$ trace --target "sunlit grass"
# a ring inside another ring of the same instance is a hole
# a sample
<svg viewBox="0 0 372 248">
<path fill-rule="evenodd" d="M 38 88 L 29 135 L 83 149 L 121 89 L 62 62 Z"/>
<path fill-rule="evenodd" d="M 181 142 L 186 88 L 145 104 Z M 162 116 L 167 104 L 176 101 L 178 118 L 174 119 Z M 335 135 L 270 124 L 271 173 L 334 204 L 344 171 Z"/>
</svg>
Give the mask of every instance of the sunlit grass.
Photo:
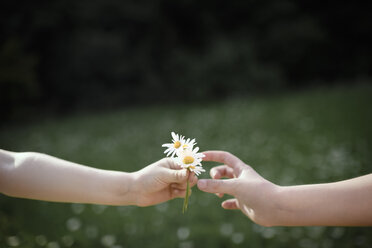
<svg viewBox="0 0 372 248">
<path fill-rule="evenodd" d="M 372 144 L 372 87 L 360 86 L 352 88 L 318 89 L 305 92 L 234 99 L 202 105 L 195 104 L 191 105 L 157 106 L 132 108 L 108 113 L 93 114 L 35 121 L 29 125 L 20 125 L 3 129 L 0 133 L 0 148 L 17 151 L 36 151 L 46 153 L 69 160 L 99 168 L 128 171 L 135 171 L 163 157 L 162 143 L 169 138 L 170 131 L 175 131 L 197 139 L 201 150 L 218 149 L 230 151 L 252 166 L 265 177 L 278 184 L 284 185 L 325 182 L 344 179 L 372 172 L 371 158 Z M 266 228 L 255 225 L 238 211 L 226 211 L 220 208 L 221 198 L 201 192 L 194 188 L 187 213 L 182 215 L 182 198 L 156 206 L 141 208 L 131 206 L 111 207 L 92 205 L 51 203 L 11 198 L 0 196 L 0 246 L 18 245 L 24 247 L 163 247 L 281 247 L 367 247 L 372 241 L 372 230 L 368 228 L 333 228 L 319 227 L 297 228 Z M 205 162 L 204 167 L 209 168 L 214 164 Z M 200 177 L 209 177 L 207 172 Z"/>
</svg>

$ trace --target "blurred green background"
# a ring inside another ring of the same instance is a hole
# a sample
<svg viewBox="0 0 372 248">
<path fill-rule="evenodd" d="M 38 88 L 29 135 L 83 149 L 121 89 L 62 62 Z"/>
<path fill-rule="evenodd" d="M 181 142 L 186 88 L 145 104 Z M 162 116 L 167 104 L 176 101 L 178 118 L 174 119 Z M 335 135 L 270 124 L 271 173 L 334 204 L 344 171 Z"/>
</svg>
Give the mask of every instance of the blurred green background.
<svg viewBox="0 0 372 248">
<path fill-rule="evenodd" d="M 31 124 L 8 127 L 0 133 L 0 147 L 16 151 L 39 151 L 69 160 L 99 168 L 128 171 L 135 171 L 161 158 L 164 150 L 160 145 L 170 140 L 170 131 L 175 131 L 190 137 L 196 137 L 201 150 L 214 149 L 227 150 L 235 154 L 252 166 L 263 176 L 277 184 L 286 185 L 330 182 L 366 174 L 372 171 L 371 86 L 364 85 L 356 87 L 341 87 L 330 89 L 319 88 L 295 94 L 284 94 L 235 99 L 201 105 L 189 104 L 157 105 L 149 107 L 134 107 L 122 110 L 96 114 L 82 114 L 65 117 L 36 120 Z M 23 247 L 150 247 L 324 247 L 370 247 L 372 240 L 372 229 L 365 227 L 299 227 L 285 228 L 279 227 L 265 228 L 254 224 L 239 211 L 227 211 L 220 208 L 221 199 L 211 194 L 204 193 L 194 188 L 187 214 L 182 214 L 182 199 L 176 199 L 157 206 L 142 208 L 129 206 L 115 207 L 75 204 L 50 203 L 0 196 L 0 247 L 13 244 Z M 207 172 L 213 164 L 204 162 Z M 208 178 L 208 172 L 201 175 Z"/>
<path fill-rule="evenodd" d="M 174 131 L 197 140 L 201 150 L 217 149 L 230 151 L 255 168 L 261 175 L 279 185 L 287 185 L 330 182 L 366 174 L 372 172 L 372 86 L 371 82 L 372 52 L 370 2 L 272 1 L 163 1 L 128 1 L 106 0 L 88 1 L 56 0 L 52 1 L 4 1 L 0 3 L 0 148 L 15 151 L 37 151 L 98 168 L 127 171 L 136 171 L 161 158 L 163 154 L 162 144 L 170 141 L 170 132 Z M 221 199 L 193 188 L 188 212 L 182 216 L 182 199 L 146 208 L 54 203 L 12 198 L 0 194 L 0 247 L 107 247 L 114 248 L 137 247 L 301 247 L 305 248 L 352 247 L 372 247 L 372 227 L 259 227 L 237 211 L 225 211 L 220 206 Z M 203 163 L 208 170 L 214 163 Z"/>
</svg>

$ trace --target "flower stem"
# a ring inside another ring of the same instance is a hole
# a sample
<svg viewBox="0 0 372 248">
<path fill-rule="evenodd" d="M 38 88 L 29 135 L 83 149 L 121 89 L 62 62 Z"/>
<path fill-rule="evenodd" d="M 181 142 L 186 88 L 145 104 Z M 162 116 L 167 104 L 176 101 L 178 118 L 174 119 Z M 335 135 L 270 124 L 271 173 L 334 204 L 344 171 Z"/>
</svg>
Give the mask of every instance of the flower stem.
<svg viewBox="0 0 372 248">
<path fill-rule="evenodd" d="M 189 196 L 189 188 L 190 188 L 189 184 L 189 180 L 187 180 L 187 184 L 186 193 L 184 200 L 183 208 L 182 212 L 183 214 L 187 211 Z"/>
</svg>

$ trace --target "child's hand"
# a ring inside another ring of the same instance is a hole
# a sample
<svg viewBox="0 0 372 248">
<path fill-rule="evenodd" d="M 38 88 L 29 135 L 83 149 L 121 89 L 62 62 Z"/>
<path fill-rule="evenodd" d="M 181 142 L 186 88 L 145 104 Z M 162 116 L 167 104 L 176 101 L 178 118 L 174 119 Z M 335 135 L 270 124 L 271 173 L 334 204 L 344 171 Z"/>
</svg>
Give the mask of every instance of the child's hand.
<svg viewBox="0 0 372 248">
<path fill-rule="evenodd" d="M 164 202 L 177 197 L 181 198 L 185 197 L 187 180 L 190 182 L 190 187 L 194 186 L 197 181 L 197 177 L 192 173 L 187 170 L 183 169 L 168 158 L 164 158 L 138 171 L 133 173 L 134 177 L 134 181 L 132 190 L 135 195 L 135 205 L 142 206 L 148 206 Z"/>
</svg>

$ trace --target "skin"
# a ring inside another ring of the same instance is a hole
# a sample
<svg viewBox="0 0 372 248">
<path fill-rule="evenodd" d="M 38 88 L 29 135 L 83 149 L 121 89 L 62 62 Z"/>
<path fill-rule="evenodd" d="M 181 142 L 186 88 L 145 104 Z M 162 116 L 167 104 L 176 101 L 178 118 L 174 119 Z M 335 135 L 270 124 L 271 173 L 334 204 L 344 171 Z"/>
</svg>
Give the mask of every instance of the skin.
<svg viewBox="0 0 372 248">
<path fill-rule="evenodd" d="M 222 202 L 222 207 L 226 209 L 238 209 L 256 223 L 265 226 L 367 226 L 372 225 L 372 174 L 367 175 L 339 182 L 320 184 L 289 186 L 278 186 L 260 176 L 254 169 L 235 156 L 227 152 L 219 151 L 204 152 L 205 156 L 204 161 L 214 161 L 224 164 L 211 169 L 210 174 L 213 179 L 202 179 L 198 181 L 198 188 L 203 191 L 216 194 L 221 197 L 225 194 L 232 195 L 234 198 Z M 220 178 L 230 178 L 223 180 Z"/>
<path fill-rule="evenodd" d="M 186 191 L 186 184 L 188 179 L 190 182 L 190 186 L 196 185 L 197 180 L 196 176 L 183 169 L 177 165 L 170 159 L 162 159 L 138 171 L 130 173 L 117 171 L 105 170 L 90 167 L 59 159 L 45 154 L 30 152 L 19 153 L 6 151 L 0 149 L 0 192 L 8 196 L 40 200 L 59 202 L 90 203 L 94 204 L 117 205 L 127 205 L 148 206 L 153 205 L 176 198 L 184 198 Z"/>
</svg>

